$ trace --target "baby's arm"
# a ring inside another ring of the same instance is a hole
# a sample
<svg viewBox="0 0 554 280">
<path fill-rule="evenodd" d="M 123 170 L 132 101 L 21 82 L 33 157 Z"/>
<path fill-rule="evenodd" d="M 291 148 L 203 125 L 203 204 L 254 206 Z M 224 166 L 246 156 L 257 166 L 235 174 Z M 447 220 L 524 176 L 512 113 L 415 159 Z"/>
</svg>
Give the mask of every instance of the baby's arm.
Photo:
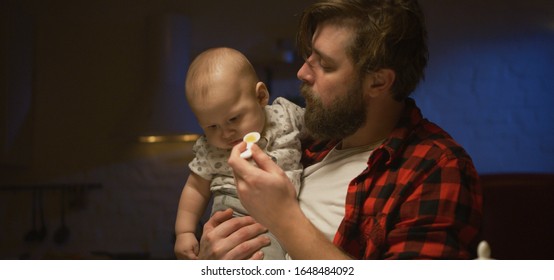
<svg viewBox="0 0 554 280">
<path fill-rule="evenodd" d="M 184 187 L 180 198 L 175 226 L 176 240 L 174 249 L 177 259 L 197 259 L 198 251 L 198 241 L 195 235 L 197 225 L 206 208 L 211 196 L 210 189 L 210 182 L 196 174 L 191 172 Z"/>
</svg>

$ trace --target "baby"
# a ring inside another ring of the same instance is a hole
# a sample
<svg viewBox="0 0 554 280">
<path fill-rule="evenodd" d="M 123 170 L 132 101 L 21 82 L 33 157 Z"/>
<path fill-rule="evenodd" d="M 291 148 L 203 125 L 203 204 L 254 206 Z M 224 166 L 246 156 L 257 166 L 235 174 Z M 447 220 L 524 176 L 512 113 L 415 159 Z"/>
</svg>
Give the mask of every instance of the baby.
<svg viewBox="0 0 554 280">
<path fill-rule="evenodd" d="M 295 186 L 298 194 L 302 172 L 299 134 L 303 125 L 304 109 L 283 98 L 277 98 L 272 105 L 268 105 L 269 93 L 265 84 L 259 80 L 254 69 L 246 57 L 238 51 L 230 48 L 214 48 L 201 53 L 191 64 L 186 77 L 185 88 L 187 100 L 205 134 L 198 139 L 193 148 L 195 158 L 188 164 L 191 172 L 184 186 L 179 203 L 175 228 L 176 232 L 175 252 L 178 258 L 197 259 L 199 244 L 195 234 L 198 223 L 213 195 L 212 213 L 229 208 L 233 209 L 236 216 L 248 215 L 238 198 L 232 171 L 227 162 L 231 148 L 242 141 L 244 136 L 251 131 L 261 133 L 261 138 L 257 144 L 284 170 Z M 265 259 L 284 259 L 286 254 L 272 234 L 268 233 L 272 245 L 262 249 Z"/>
</svg>

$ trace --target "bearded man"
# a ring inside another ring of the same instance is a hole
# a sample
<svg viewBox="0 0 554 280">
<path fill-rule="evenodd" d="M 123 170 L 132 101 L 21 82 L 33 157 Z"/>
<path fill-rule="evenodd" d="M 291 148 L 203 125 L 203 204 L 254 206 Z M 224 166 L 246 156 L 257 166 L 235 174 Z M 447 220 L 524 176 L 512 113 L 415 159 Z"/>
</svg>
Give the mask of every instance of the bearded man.
<svg viewBox="0 0 554 280">
<path fill-rule="evenodd" d="M 427 33 L 421 8 L 416 0 L 330 0 L 314 4 L 306 9 L 301 18 L 297 41 L 305 60 L 297 75 L 302 82 L 301 94 L 306 98 L 305 125 L 311 138 L 304 143 L 303 163 L 305 168 L 302 185 L 298 194 L 282 170 L 256 146 L 252 147 L 254 165 L 240 157 L 240 152 L 246 148 L 244 143 L 234 146 L 229 162 L 234 171 L 239 198 L 252 217 L 232 219 L 229 211 L 217 213 L 206 223 L 201 241 L 200 255 L 204 258 L 261 258 L 260 248 L 270 242 L 258 234 L 269 229 L 293 259 L 466 259 L 474 257 L 482 215 L 482 196 L 477 173 L 470 157 L 452 137 L 437 125 L 423 118 L 413 99 L 409 97 L 423 77 L 427 59 Z"/>
</svg>

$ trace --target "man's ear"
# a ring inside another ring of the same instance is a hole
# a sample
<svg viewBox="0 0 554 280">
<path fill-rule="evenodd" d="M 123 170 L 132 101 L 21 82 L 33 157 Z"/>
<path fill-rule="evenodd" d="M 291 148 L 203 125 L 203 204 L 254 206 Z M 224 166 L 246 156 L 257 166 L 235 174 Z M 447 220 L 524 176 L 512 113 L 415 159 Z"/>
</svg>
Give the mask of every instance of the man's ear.
<svg viewBox="0 0 554 280">
<path fill-rule="evenodd" d="M 256 96 L 258 101 L 261 106 L 265 106 L 268 104 L 269 100 L 269 92 L 266 85 L 262 82 L 258 82 L 256 85 Z"/>
<path fill-rule="evenodd" d="M 374 72 L 366 74 L 366 77 L 364 81 L 364 91 L 368 93 L 370 97 L 376 97 L 380 96 L 385 93 L 389 93 L 395 80 L 396 75 L 394 70 L 385 68 Z"/>
</svg>

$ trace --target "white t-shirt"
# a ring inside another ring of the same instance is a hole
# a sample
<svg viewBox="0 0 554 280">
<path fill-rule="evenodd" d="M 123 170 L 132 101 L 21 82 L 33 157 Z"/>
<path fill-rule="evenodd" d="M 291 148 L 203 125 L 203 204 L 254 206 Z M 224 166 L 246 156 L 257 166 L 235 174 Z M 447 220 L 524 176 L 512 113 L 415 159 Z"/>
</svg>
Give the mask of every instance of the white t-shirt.
<svg viewBox="0 0 554 280">
<path fill-rule="evenodd" d="M 345 214 L 345 200 L 349 183 L 366 168 L 368 159 L 375 147 L 375 145 L 344 149 L 333 148 L 329 153 L 322 161 L 310 166 L 304 170 L 302 185 L 299 195 L 299 203 L 301 208 L 308 219 L 332 242 L 337 230 Z"/>
</svg>

